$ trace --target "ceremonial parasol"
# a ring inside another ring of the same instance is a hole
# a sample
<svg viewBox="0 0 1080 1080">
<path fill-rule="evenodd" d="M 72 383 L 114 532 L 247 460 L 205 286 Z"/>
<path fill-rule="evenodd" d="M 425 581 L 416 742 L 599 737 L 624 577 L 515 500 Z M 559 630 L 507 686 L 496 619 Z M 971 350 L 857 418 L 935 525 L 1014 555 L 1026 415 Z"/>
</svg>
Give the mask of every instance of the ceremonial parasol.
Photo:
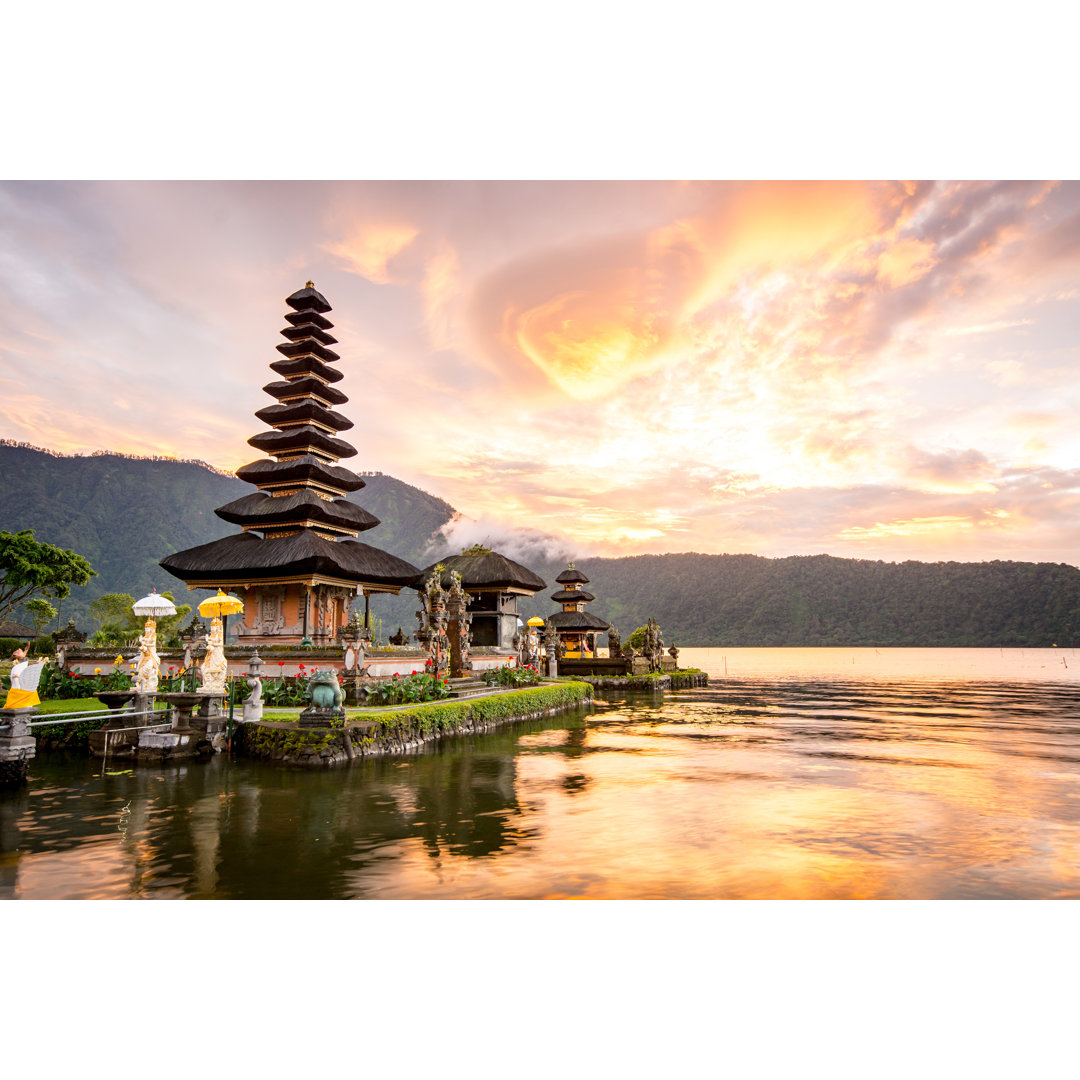
<svg viewBox="0 0 1080 1080">
<path fill-rule="evenodd" d="M 244 608 L 243 600 L 232 594 L 226 594 L 220 588 L 216 595 L 201 602 L 198 607 L 199 614 L 204 617 L 219 617 L 242 612 Z"/>
<path fill-rule="evenodd" d="M 174 603 L 166 597 L 159 595 L 154 588 L 150 594 L 136 602 L 132 607 L 133 613 L 139 616 L 152 617 L 156 618 L 173 615 L 177 613 Z"/>
</svg>

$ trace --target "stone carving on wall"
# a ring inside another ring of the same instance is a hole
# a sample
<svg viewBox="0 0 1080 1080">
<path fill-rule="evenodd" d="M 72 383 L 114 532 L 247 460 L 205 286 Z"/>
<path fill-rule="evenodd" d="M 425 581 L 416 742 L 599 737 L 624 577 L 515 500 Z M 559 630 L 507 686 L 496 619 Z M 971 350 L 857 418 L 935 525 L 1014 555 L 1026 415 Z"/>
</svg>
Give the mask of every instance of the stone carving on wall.
<svg viewBox="0 0 1080 1080">
<path fill-rule="evenodd" d="M 415 636 L 416 640 L 428 654 L 431 672 L 437 676 L 446 674 L 449 664 L 449 639 L 447 633 L 448 618 L 446 605 L 447 595 L 439 580 L 441 573 L 437 571 L 431 575 L 426 586 L 420 593 L 422 608 L 417 614 L 420 628 Z"/>
<path fill-rule="evenodd" d="M 450 587 L 446 594 L 447 630 L 450 649 L 450 669 L 453 677 L 461 677 L 472 670 L 470 655 L 470 649 L 472 637 L 471 629 L 473 614 L 467 610 L 470 598 L 463 588 L 460 574 L 456 571 L 450 571 Z"/>
<path fill-rule="evenodd" d="M 274 636 L 284 633 L 286 629 L 284 610 L 285 589 L 260 589 L 257 595 L 257 603 L 253 622 L 250 627 L 241 621 L 238 626 L 238 635 L 242 637 L 251 635 Z"/>
</svg>

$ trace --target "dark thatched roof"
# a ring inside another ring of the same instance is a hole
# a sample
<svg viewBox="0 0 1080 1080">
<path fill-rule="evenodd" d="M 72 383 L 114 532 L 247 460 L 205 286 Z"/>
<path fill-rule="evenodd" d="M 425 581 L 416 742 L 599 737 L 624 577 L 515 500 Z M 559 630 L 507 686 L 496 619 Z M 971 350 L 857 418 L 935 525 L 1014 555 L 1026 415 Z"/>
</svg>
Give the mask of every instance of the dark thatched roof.
<svg viewBox="0 0 1080 1080">
<path fill-rule="evenodd" d="M 348 397 L 341 391 L 320 381 L 313 376 L 303 376 L 290 380 L 279 380 L 264 385 L 262 389 L 271 396 L 278 399 L 285 397 L 295 397 L 309 393 L 333 404 L 342 404 L 348 401 Z"/>
<path fill-rule="evenodd" d="M 276 348 L 282 355 L 290 359 L 308 356 L 314 356 L 325 362 L 333 362 L 340 359 L 340 355 L 333 350 L 321 344 L 313 338 L 305 338 L 301 340 L 277 344 Z"/>
<path fill-rule="evenodd" d="M 366 486 L 366 482 L 352 471 L 340 466 L 331 465 L 310 453 L 293 459 L 279 462 L 266 458 L 257 460 L 241 467 L 235 472 L 239 479 L 257 485 L 313 481 L 341 491 L 356 491 Z"/>
<path fill-rule="evenodd" d="M 333 367 L 310 355 L 289 359 L 284 359 L 273 362 L 269 366 L 271 370 L 287 378 L 303 375 L 316 375 L 321 379 L 333 384 L 344 378 L 344 373 L 339 369 Z"/>
<path fill-rule="evenodd" d="M 328 330 L 333 328 L 333 323 L 323 315 L 309 309 L 300 311 L 286 312 L 285 320 L 294 326 L 300 326 L 311 324 L 323 329 Z"/>
<path fill-rule="evenodd" d="M 460 574 L 464 590 L 488 588 L 513 588 L 533 594 L 547 587 L 546 583 L 537 575 L 527 568 L 494 551 L 488 551 L 482 554 L 464 554 L 445 557 L 423 571 L 422 580 L 425 584 L 440 563 L 448 571 L 453 570 Z M 449 575 L 445 573 L 441 582 L 445 588 L 449 585 Z"/>
<path fill-rule="evenodd" d="M 556 576 L 555 581 L 561 584 L 573 583 L 575 582 L 584 584 L 590 581 L 580 570 L 570 567 Z"/>
<path fill-rule="evenodd" d="M 248 444 L 255 448 L 275 456 L 313 448 L 335 458 L 344 458 L 355 456 L 358 451 L 350 444 L 329 435 L 308 423 L 280 431 L 274 430 L 261 433 L 248 439 Z"/>
<path fill-rule="evenodd" d="M 352 428 L 354 423 L 340 412 L 330 410 L 312 398 L 265 406 L 254 414 L 260 420 L 273 427 L 301 422 L 315 422 L 340 432 Z"/>
<path fill-rule="evenodd" d="M 308 528 L 293 535 L 279 538 L 261 538 L 252 531 L 228 537 L 176 553 L 162 560 L 159 565 L 189 585 L 209 581 L 233 580 L 240 583 L 267 578 L 319 575 L 343 579 L 361 584 L 413 587 L 420 570 L 404 560 L 356 540 L 335 542 L 324 539 Z"/>
<path fill-rule="evenodd" d="M 256 527 L 303 520 L 335 526 L 358 532 L 374 528 L 380 524 L 379 519 L 357 505 L 340 498 L 331 502 L 321 498 L 312 491 L 306 489 L 287 496 L 274 497 L 264 492 L 258 491 L 242 497 L 215 510 L 217 516 L 231 523 Z"/>
<path fill-rule="evenodd" d="M 320 313 L 324 313 L 331 310 L 331 307 L 323 295 L 316 290 L 310 284 L 286 298 L 286 303 L 295 310 L 299 312 L 314 311 Z"/>
<path fill-rule="evenodd" d="M 0 621 L 0 637 L 27 639 L 36 638 L 42 636 L 34 628 L 13 620 Z"/>
<path fill-rule="evenodd" d="M 325 330 L 313 322 L 289 326 L 279 332 L 291 341 L 296 341 L 311 338 L 325 345 L 329 346 L 338 343 L 338 340 Z"/>
<path fill-rule="evenodd" d="M 569 590 L 564 589 L 552 594 L 551 599 L 556 602 L 589 602 L 595 600 L 595 596 L 589 592 L 583 589 Z"/>
<path fill-rule="evenodd" d="M 547 622 L 551 624 L 558 630 L 577 630 L 607 632 L 611 625 L 606 621 L 595 616 L 588 612 L 571 612 L 561 611 L 547 616 Z"/>
</svg>

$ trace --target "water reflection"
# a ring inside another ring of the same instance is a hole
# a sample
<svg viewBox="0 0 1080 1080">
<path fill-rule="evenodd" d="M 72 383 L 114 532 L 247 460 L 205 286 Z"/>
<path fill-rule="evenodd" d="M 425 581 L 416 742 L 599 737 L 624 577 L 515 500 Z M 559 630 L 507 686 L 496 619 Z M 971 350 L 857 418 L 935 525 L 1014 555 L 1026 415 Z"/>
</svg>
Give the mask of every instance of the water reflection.
<svg viewBox="0 0 1080 1080">
<path fill-rule="evenodd" d="M 595 709 L 444 745 L 429 752 L 314 774 L 221 759 L 167 769 L 101 769 L 99 763 L 42 754 L 25 789 L 0 796 L 0 897 L 378 898 L 415 897 L 1080 897 L 1080 685 L 1054 681 L 881 679 L 764 677 L 732 680 L 658 699 L 602 697 Z"/>
</svg>

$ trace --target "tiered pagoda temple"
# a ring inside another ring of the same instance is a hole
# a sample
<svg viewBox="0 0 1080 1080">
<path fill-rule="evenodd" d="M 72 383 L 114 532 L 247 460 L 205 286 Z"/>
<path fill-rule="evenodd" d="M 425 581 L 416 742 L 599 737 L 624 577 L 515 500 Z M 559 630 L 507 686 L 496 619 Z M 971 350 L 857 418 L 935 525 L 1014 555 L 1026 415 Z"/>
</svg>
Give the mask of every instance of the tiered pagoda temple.
<svg viewBox="0 0 1080 1080">
<path fill-rule="evenodd" d="M 337 436 L 354 424 L 334 408 L 349 399 L 335 386 L 342 378 L 329 319 L 330 305 L 309 280 L 305 287 L 287 298 L 285 341 L 276 347 L 283 357 L 269 366 L 280 377 L 262 388 L 275 402 L 254 414 L 271 428 L 249 439 L 249 445 L 270 455 L 239 468 L 236 475 L 258 489 L 214 511 L 223 520 L 241 526 L 241 533 L 170 555 L 159 564 L 190 588 L 220 588 L 237 593 L 245 602 L 244 617 L 238 628 L 242 644 L 332 644 L 350 616 L 350 603 L 358 596 L 376 593 L 399 593 L 403 586 L 414 586 L 421 571 L 410 563 L 355 539 L 360 533 L 375 528 L 380 520 L 344 497 L 365 487 L 365 480 L 337 463 L 356 454 L 355 448 Z"/>
<path fill-rule="evenodd" d="M 564 587 L 551 595 L 553 600 L 561 605 L 560 611 L 548 617 L 548 622 L 553 625 L 568 658 L 596 656 L 596 635 L 610 631 L 610 624 L 585 610 L 585 604 L 595 599 L 593 594 L 582 588 L 590 580 L 570 562 L 568 569 L 556 576 L 556 582 Z"/>
<path fill-rule="evenodd" d="M 462 587 L 470 597 L 468 610 L 472 617 L 471 627 L 472 647 L 476 649 L 489 649 L 513 652 L 513 640 L 519 625 L 518 596 L 532 596 L 546 587 L 546 583 L 531 570 L 491 549 L 476 544 L 459 555 L 447 556 L 423 571 L 423 584 L 442 567 L 441 585 L 449 587 L 449 571 L 455 571 L 460 575 Z"/>
</svg>

